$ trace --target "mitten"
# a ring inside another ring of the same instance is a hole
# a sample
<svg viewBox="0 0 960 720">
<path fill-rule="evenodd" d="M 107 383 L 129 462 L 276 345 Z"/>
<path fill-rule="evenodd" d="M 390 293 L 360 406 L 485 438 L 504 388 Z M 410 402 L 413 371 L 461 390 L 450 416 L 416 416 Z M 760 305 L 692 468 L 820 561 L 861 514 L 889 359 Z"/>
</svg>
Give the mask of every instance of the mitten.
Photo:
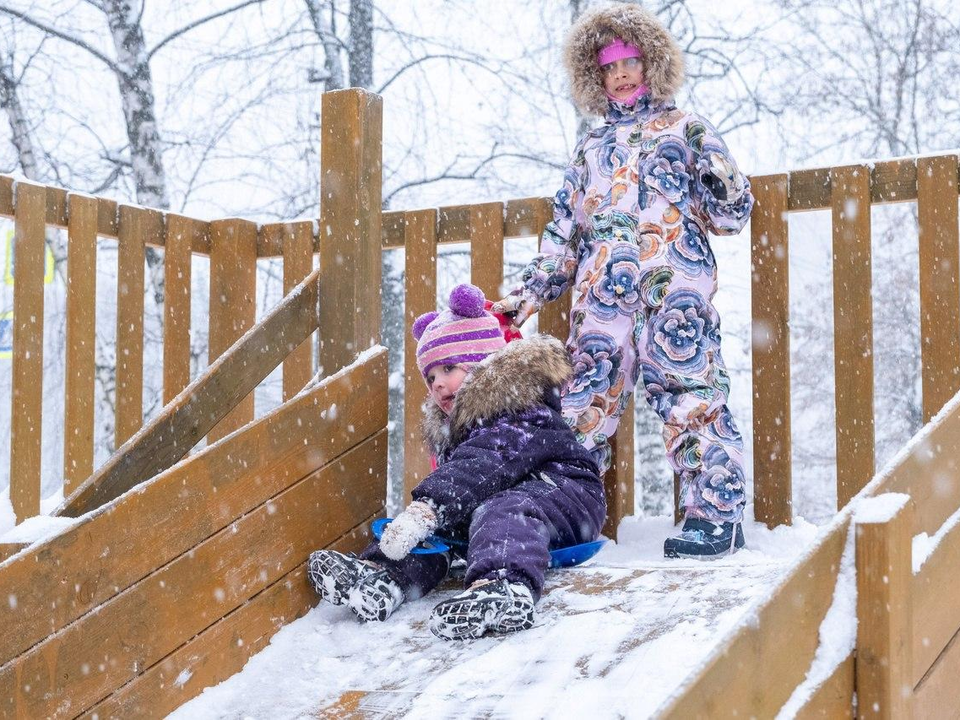
<svg viewBox="0 0 960 720">
<path fill-rule="evenodd" d="M 745 190 L 741 174 L 734 167 L 728 158 L 719 152 L 708 152 L 699 160 L 700 180 L 704 187 L 713 194 L 718 202 L 735 202 L 741 198 Z"/>
<path fill-rule="evenodd" d="M 379 544 L 381 552 L 387 557 L 393 560 L 402 560 L 409 552 L 433 533 L 437 526 L 437 515 L 430 505 L 422 501 L 414 501 L 409 504 L 406 509 L 384 528 Z"/>
<path fill-rule="evenodd" d="M 500 300 L 496 301 L 491 308 L 492 313 L 502 314 L 510 318 L 513 325 L 518 328 L 532 315 L 536 313 L 538 309 L 534 301 L 521 291 L 516 291 Z"/>
</svg>

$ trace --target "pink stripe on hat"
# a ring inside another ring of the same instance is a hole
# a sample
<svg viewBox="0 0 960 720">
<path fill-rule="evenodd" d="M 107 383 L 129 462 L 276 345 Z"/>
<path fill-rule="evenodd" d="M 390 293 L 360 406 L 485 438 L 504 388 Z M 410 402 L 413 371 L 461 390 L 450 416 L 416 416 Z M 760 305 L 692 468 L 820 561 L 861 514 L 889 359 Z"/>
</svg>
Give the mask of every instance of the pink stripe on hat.
<svg viewBox="0 0 960 720">
<path fill-rule="evenodd" d="M 597 57 L 598 64 L 601 66 L 623 59 L 635 57 L 643 57 L 642 51 L 634 45 L 624 43 L 623 39 L 618 38 L 600 50 Z"/>
</svg>

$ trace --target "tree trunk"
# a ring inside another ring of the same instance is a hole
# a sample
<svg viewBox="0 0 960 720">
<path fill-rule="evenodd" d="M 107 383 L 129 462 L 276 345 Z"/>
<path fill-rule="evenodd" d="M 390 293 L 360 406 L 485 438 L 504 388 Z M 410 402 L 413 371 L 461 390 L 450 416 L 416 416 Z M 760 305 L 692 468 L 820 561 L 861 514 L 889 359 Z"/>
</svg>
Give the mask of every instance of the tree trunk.
<svg viewBox="0 0 960 720">
<path fill-rule="evenodd" d="M 142 4 L 133 0 L 105 0 L 102 6 L 110 28 L 117 56 L 116 63 L 120 70 L 117 75 L 130 152 L 138 204 L 165 210 L 169 207 L 165 174 L 162 163 L 161 144 L 156 120 L 155 103 L 148 55 L 140 21 Z M 164 299 L 164 283 L 162 257 L 154 248 L 147 248 L 146 256 L 156 307 L 161 309 Z"/>
<path fill-rule="evenodd" d="M 349 74 L 350 86 L 370 89 L 373 84 L 373 0 L 350 0 L 349 22 L 350 28 L 350 53 Z"/>
<path fill-rule="evenodd" d="M 324 48 L 324 67 L 326 72 L 325 85 L 325 91 L 340 89 L 344 87 L 344 76 L 340 53 L 341 44 L 336 35 L 335 17 L 333 0 L 329 4 L 329 17 L 324 16 L 323 6 L 327 4 L 317 0 L 305 0 L 312 25 Z"/>
</svg>

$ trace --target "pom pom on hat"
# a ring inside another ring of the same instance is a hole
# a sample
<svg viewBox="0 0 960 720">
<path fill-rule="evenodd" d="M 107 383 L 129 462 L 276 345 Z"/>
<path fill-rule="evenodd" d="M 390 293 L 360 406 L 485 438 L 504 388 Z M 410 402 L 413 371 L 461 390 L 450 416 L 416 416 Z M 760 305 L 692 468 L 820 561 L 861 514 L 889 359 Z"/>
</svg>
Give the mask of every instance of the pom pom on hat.
<svg viewBox="0 0 960 720">
<path fill-rule="evenodd" d="M 485 299 L 482 290 L 470 284 L 461 284 L 454 288 L 449 299 L 449 309 L 442 312 L 427 313 L 417 318 L 412 329 L 413 335 L 417 342 L 417 360 L 419 368 L 425 379 L 434 367 L 441 365 L 460 365 L 469 368 L 506 345 L 498 319 L 484 309 Z"/>
<path fill-rule="evenodd" d="M 485 299 L 481 290 L 477 287 L 467 283 L 456 286 L 450 294 L 449 303 L 450 311 L 463 317 L 476 318 L 482 317 L 484 313 L 484 305 Z"/>
<path fill-rule="evenodd" d="M 431 311 L 416 318 L 412 327 L 412 332 L 414 339 L 419 340 L 429 324 L 438 317 L 439 313 L 436 311 Z"/>
</svg>

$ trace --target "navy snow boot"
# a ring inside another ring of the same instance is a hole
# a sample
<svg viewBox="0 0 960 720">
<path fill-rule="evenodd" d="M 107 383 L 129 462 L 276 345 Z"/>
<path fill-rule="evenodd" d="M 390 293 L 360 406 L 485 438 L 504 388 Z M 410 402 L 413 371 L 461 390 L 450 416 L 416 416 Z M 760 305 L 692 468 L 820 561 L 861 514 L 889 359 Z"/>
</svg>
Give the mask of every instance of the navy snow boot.
<svg viewBox="0 0 960 720">
<path fill-rule="evenodd" d="M 719 524 L 696 518 L 685 519 L 680 535 L 669 538 L 664 542 L 664 557 L 671 558 L 713 559 L 734 553 L 745 545 L 743 530 L 741 523 L 724 522 Z"/>
<path fill-rule="evenodd" d="M 430 630 L 440 638 L 451 640 L 479 639 L 488 630 L 497 633 L 509 633 L 531 628 L 534 623 L 534 601 L 529 588 L 519 583 L 510 583 L 505 579 L 477 581 L 462 593 L 441 602 L 433 609 L 430 621 Z"/>
<path fill-rule="evenodd" d="M 388 576 L 386 570 L 378 570 L 367 575 L 349 591 L 347 604 L 357 617 L 363 622 L 380 621 L 385 621 L 404 600 L 403 592 L 399 585 Z"/>
</svg>

